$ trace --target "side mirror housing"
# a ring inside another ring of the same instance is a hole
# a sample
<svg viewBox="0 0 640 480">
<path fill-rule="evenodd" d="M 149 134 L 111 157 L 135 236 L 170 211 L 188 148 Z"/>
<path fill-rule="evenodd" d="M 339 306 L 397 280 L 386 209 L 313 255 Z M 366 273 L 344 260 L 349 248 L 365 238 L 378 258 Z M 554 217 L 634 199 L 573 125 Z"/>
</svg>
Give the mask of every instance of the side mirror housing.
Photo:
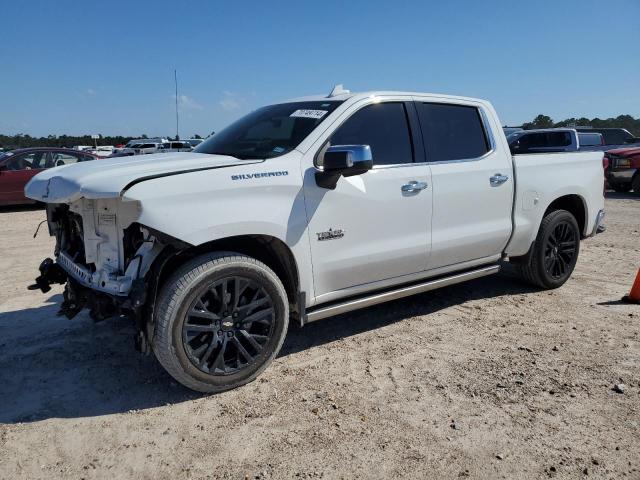
<svg viewBox="0 0 640 480">
<path fill-rule="evenodd" d="M 337 145 L 329 147 L 323 155 L 323 170 L 315 173 L 316 182 L 319 187 L 330 189 L 335 189 L 340 176 L 348 177 L 365 173 L 373 168 L 373 161 L 371 149 L 369 145 Z"/>
</svg>

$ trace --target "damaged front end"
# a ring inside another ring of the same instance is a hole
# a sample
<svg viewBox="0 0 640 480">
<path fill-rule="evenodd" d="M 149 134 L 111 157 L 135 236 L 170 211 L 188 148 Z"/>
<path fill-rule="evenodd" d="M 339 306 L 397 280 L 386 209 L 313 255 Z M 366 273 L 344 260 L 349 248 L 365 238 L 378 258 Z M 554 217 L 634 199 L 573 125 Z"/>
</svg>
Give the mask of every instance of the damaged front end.
<svg viewBox="0 0 640 480">
<path fill-rule="evenodd" d="M 149 352 L 150 324 L 151 313 L 147 300 L 150 295 L 155 296 L 160 270 L 166 259 L 176 252 L 176 243 L 159 233 L 136 222 L 139 215 L 139 203 L 134 201 L 124 201 L 120 198 L 90 199 L 82 198 L 67 204 L 47 204 L 47 222 L 50 234 L 56 238 L 55 259 L 47 258 L 40 264 L 40 274 L 30 289 L 39 289 L 44 292 L 50 291 L 50 284 L 65 284 L 64 298 L 58 314 L 73 318 L 83 309 L 88 309 L 92 320 L 99 321 L 116 315 L 133 317 L 138 327 L 136 346 L 142 351 Z"/>
</svg>

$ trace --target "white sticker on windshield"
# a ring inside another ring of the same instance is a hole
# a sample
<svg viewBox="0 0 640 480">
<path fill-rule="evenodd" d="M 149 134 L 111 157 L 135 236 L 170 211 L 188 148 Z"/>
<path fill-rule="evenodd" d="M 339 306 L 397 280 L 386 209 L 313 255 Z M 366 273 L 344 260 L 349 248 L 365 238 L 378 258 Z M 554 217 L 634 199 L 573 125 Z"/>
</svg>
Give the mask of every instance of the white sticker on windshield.
<svg viewBox="0 0 640 480">
<path fill-rule="evenodd" d="M 328 111 L 322 110 L 299 109 L 293 112 L 290 116 L 291 117 L 321 119 Z"/>
</svg>

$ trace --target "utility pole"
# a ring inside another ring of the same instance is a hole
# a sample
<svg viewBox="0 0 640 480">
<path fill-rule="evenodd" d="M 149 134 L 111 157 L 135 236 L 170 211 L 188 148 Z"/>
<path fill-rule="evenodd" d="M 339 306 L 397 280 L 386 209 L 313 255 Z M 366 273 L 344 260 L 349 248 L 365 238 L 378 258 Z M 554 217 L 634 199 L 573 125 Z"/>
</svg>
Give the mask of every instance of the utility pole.
<svg viewBox="0 0 640 480">
<path fill-rule="evenodd" d="M 175 98 L 176 120 L 176 140 L 179 140 L 179 123 L 178 104 L 178 92 L 177 75 L 177 71 L 175 68 L 174 70 L 175 93 Z"/>
</svg>

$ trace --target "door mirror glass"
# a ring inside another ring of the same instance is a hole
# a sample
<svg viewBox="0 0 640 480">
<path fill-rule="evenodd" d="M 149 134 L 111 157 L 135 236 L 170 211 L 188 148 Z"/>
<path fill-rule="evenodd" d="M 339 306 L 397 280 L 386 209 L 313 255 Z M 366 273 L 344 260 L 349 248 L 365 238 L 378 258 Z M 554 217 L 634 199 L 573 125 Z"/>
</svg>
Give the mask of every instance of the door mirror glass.
<svg viewBox="0 0 640 480">
<path fill-rule="evenodd" d="M 324 153 L 321 163 L 323 166 L 323 171 L 316 172 L 316 181 L 318 185 L 323 188 L 334 189 L 340 176 L 351 176 L 363 174 L 373 167 L 373 159 L 371 149 L 369 145 L 336 145 L 328 148 Z"/>
</svg>

